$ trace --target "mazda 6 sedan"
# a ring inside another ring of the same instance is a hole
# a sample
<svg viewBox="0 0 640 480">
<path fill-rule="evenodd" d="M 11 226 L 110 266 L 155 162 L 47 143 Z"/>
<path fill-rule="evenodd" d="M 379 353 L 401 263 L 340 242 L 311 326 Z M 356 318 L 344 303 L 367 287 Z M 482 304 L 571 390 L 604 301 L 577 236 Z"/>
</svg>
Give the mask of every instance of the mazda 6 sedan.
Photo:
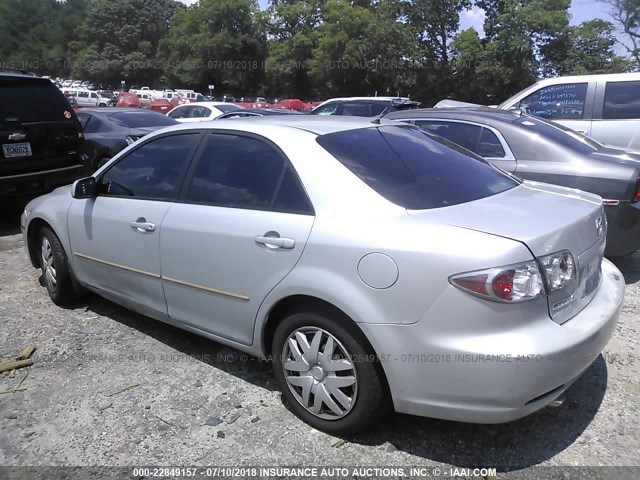
<svg viewBox="0 0 640 480">
<path fill-rule="evenodd" d="M 613 334 L 624 294 L 624 277 L 603 255 L 607 225 L 600 196 L 556 186 L 520 181 L 452 143 L 407 124 L 370 119 L 274 116 L 175 126 L 149 134 L 122 151 L 92 176 L 29 202 L 20 221 L 32 264 L 41 269 L 44 284 L 55 304 L 65 304 L 87 290 L 146 315 L 257 356 L 271 359 L 284 401 L 295 414 L 314 427 L 335 434 L 352 433 L 372 425 L 388 407 L 404 413 L 469 422 L 500 423 L 523 417 L 553 402 L 589 367 Z"/>
</svg>

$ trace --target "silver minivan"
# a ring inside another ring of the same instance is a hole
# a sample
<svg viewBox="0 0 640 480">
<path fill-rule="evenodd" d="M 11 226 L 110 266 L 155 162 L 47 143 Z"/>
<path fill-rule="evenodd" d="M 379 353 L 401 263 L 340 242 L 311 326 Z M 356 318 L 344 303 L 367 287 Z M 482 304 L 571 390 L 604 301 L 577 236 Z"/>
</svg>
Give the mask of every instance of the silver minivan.
<svg viewBox="0 0 640 480">
<path fill-rule="evenodd" d="M 518 108 L 527 113 L 559 122 L 602 143 L 628 149 L 640 150 L 640 73 L 624 73 L 618 74 L 570 76 L 541 80 L 518 93 L 498 106 L 502 109 L 511 109 Z"/>
</svg>

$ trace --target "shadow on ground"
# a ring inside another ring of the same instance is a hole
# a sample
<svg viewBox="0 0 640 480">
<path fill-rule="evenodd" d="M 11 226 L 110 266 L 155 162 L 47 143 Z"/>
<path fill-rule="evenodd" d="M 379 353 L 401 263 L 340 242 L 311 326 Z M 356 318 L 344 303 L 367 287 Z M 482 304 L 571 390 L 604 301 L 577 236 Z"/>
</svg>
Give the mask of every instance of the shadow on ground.
<svg viewBox="0 0 640 480">
<path fill-rule="evenodd" d="M 607 368 L 603 357 L 599 356 L 587 371 L 565 394 L 567 399 L 560 408 L 546 408 L 519 421 L 496 425 L 482 425 L 438 420 L 388 413 L 372 431 L 353 437 L 345 437 L 351 443 L 374 446 L 388 444 L 387 449 L 396 449 L 425 459 L 461 467 L 491 466 L 503 471 L 515 470 L 539 464 L 563 451 L 575 442 L 590 423 L 600 407 L 607 387 Z M 261 388 L 273 390 L 275 382 L 268 363 L 242 355 L 234 350 L 177 328 L 132 312 L 111 302 L 90 294 L 74 307 L 83 307 L 150 336 L 184 354 L 200 359 L 208 355 L 211 361 L 202 361 Z"/>
<path fill-rule="evenodd" d="M 640 252 L 624 257 L 616 257 L 609 259 L 614 263 L 624 276 L 627 285 L 635 283 L 640 280 Z"/>
</svg>

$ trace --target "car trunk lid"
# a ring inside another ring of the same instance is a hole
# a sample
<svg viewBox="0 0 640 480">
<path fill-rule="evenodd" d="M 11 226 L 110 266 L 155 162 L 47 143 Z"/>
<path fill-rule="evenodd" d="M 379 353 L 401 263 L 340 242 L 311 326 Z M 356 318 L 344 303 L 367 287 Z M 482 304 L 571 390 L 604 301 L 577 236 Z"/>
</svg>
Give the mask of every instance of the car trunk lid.
<svg viewBox="0 0 640 480">
<path fill-rule="evenodd" d="M 460 227 L 474 230 L 519 241 L 525 244 L 537 259 L 562 250 L 570 250 L 576 263 L 576 283 L 548 295 L 549 313 L 555 322 L 564 323 L 584 308 L 595 294 L 600 283 L 600 270 L 605 247 L 606 221 L 599 196 L 554 185 L 531 182 L 526 182 L 520 186 L 498 194 L 475 201 L 443 208 L 407 212 L 411 215 Z M 498 265 L 487 265 L 488 269 Z"/>
</svg>

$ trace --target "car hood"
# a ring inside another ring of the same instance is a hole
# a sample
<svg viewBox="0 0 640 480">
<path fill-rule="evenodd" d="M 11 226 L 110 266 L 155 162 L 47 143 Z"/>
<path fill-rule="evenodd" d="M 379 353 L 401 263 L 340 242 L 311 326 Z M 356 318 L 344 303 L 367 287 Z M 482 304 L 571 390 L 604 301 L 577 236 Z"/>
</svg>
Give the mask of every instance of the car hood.
<svg viewBox="0 0 640 480">
<path fill-rule="evenodd" d="M 510 190 L 472 202 L 431 210 L 409 211 L 408 214 L 428 220 L 487 233 L 522 242 L 528 247 L 535 256 L 542 256 L 565 249 L 570 250 L 576 257 L 597 243 L 601 238 L 596 227 L 597 218 L 604 216 L 600 196 L 573 189 L 547 184 L 528 181 Z"/>
</svg>

